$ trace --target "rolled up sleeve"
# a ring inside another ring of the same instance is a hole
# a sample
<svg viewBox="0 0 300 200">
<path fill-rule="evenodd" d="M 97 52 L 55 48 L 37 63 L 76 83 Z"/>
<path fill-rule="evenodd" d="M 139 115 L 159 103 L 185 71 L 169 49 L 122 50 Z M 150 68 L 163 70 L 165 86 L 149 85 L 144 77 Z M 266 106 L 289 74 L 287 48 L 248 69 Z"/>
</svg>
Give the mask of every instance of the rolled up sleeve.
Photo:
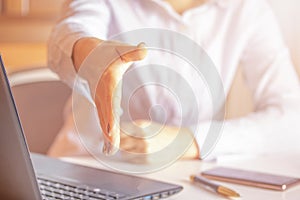
<svg viewBox="0 0 300 200">
<path fill-rule="evenodd" d="M 108 29 L 110 20 L 110 14 L 109 7 L 106 0 L 91 0 L 87 1 L 83 0 L 67 0 L 62 9 L 62 16 L 54 28 L 50 36 L 48 44 L 48 65 L 50 69 L 59 75 L 60 79 L 66 83 L 72 88 L 74 87 L 74 83 L 76 76 L 76 72 L 72 60 L 72 53 L 73 47 L 76 41 L 81 38 L 86 37 L 95 37 L 104 40 L 107 38 Z"/>
</svg>

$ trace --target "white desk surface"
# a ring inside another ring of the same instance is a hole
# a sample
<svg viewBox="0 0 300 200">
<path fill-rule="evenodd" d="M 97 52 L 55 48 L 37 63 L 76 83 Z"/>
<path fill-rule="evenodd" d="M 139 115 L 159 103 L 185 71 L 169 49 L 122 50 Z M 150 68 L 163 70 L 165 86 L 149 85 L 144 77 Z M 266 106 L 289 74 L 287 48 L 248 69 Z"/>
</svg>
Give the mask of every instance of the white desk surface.
<svg viewBox="0 0 300 200">
<path fill-rule="evenodd" d="M 201 187 L 193 184 L 189 181 L 189 176 L 192 174 L 196 174 L 207 169 L 218 166 L 227 166 L 242 169 L 252 170 L 296 177 L 300 178 L 300 153 L 292 155 L 268 155 L 252 157 L 248 156 L 227 156 L 215 161 L 184 160 L 180 160 L 167 168 L 154 173 L 141 175 L 143 176 L 154 179 L 178 184 L 183 186 L 184 190 L 169 199 L 178 200 L 198 199 L 199 200 L 218 200 L 227 199 Z M 300 184 L 282 192 L 263 189 L 220 182 L 223 185 L 233 189 L 243 196 L 239 199 L 248 200 L 300 200 Z M 64 158 L 68 161 L 98 168 L 106 168 L 98 161 L 92 158 L 80 158 Z"/>
</svg>

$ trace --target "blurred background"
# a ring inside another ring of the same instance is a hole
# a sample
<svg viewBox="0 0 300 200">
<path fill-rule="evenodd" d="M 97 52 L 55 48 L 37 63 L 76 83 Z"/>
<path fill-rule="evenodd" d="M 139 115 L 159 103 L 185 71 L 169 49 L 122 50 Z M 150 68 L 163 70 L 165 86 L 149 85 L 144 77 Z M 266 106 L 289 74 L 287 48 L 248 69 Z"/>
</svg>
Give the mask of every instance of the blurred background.
<svg viewBox="0 0 300 200">
<path fill-rule="evenodd" d="M 46 66 L 47 42 L 48 37 L 53 26 L 58 17 L 63 0 L 0 0 L 0 52 L 2 56 L 9 73 L 29 68 L 36 67 Z M 299 21 L 300 15 L 299 11 L 300 5 L 300 0 L 268 0 L 273 8 L 281 27 L 286 42 L 290 49 L 292 57 L 298 73 L 300 75 L 300 25 Z M 249 92 L 243 83 L 240 71 L 236 77 L 236 79 L 228 98 L 227 113 L 227 118 L 234 118 L 248 113 L 252 108 L 252 102 Z"/>
<path fill-rule="evenodd" d="M 58 17 L 63 0 L 0 0 L 0 51 L 3 57 L 4 61 L 10 72 L 15 70 L 19 70 L 27 67 L 44 66 L 46 65 L 46 46 L 47 40 L 53 25 Z"/>
</svg>

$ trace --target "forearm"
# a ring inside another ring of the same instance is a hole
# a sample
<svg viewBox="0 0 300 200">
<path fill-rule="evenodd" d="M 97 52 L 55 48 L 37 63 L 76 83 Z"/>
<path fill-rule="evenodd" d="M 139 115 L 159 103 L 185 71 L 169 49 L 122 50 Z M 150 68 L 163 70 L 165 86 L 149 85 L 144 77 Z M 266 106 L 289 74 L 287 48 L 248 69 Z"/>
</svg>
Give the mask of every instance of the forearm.
<svg viewBox="0 0 300 200">
<path fill-rule="evenodd" d="M 154 141 L 150 142 L 150 145 L 158 145 L 162 146 L 157 149 L 166 148 L 165 143 L 174 147 L 179 154 L 182 153 L 179 151 L 185 151 L 181 158 L 184 159 L 198 159 L 200 158 L 200 154 L 199 145 L 198 145 L 193 133 L 189 128 L 183 127 L 172 126 L 164 125 L 160 125 L 158 126 L 163 126 L 162 130 L 157 135 L 154 139 Z"/>
<path fill-rule="evenodd" d="M 64 4 L 59 21 L 54 27 L 48 42 L 48 64 L 49 68 L 59 75 L 60 79 L 66 83 L 72 88 L 74 87 L 74 82 L 77 76 L 77 73 L 75 69 L 78 69 L 80 65 L 90 50 L 94 48 L 96 44 L 92 45 L 90 42 L 85 45 L 90 46 L 90 48 L 84 47 L 86 51 L 85 53 L 80 53 L 81 56 L 77 56 L 77 51 L 73 53 L 76 42 L 82 41 L 87 38 L 96 38 L 107 39 L 108 27 L 111 18 L 107 2 L 108 1 L 90 0 L 88 4 L 83 0 L 78 0 L 74 1 L 68 1 Z M 76 67 L 74 67 L 74 63 L 73 56 L 76 60 Z"/>
<path fill-rule="evenodd" d="M 242 118 L 224 121 L 221 136 L 210 156 L 219 156 L 235 154 L 252 155 L 273 153 L 271 154 L 299 151 L 300 149 L 298 142 L 300 135 L 298 131 L 300 127 L 298 120 L 300 116 L 300 108 L 296 104 L 292 104 L 288 108 L 286 107 L 280 110 L 275 107 L 271 107 L 265 110 L 252 113 Z"/>
<path fill-rule="evenodd" d="M 185 159 L 199 159 L 200 157 L 199 148 L 196 141 L 194 139 L 191 145 L 185 153 L 182 158 Z"/>
</svg>

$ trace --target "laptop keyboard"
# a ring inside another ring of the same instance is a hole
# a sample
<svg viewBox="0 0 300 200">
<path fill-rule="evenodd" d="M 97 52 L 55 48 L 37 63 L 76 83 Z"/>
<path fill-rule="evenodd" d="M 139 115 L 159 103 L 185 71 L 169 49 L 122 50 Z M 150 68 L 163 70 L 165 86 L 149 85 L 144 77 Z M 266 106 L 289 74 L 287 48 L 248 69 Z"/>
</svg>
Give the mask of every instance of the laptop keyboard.
<svg viewBox="0 0 300 200">
<path fill-rule="evenodd" d="M 87 186 L 76 186 L 64 183 L 62 183 L 54 181 L 44 178 L 37 178 L 43 200 L 97 200 L 109 200 L 122 199 L 126 197 L 125 195 L 114 193 L 116 192 L 111 192 L 107 190 L 103 190 L 98 188 L 94 188 Z"/>
</svg>

